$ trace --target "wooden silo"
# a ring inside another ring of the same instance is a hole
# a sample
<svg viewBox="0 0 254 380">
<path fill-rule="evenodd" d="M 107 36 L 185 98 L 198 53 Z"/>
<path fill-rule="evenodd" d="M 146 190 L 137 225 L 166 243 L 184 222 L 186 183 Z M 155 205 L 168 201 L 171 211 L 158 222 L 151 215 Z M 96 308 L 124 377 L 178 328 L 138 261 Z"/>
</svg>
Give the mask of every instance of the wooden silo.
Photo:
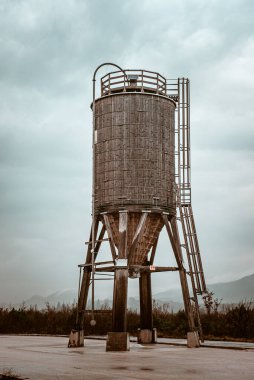
<svg viewBox="0 0 254 380">
<path fill-rule="evenodd" d="M 202 333 L 198 309 L 198 294 L 204 294 L 206 289 L 191 204 L 190 180 L 189 109 L 189 94 L 188 79 L 179 79 L 170 85 L 160 74 L 143 70 L 122 70 L 106 74 L 101 80 L 101 96 L 93 102 L 93 220 L 85 265 L 81 265 L 83 272 L 80 285 L 76 329 L 71 333 L 70 346 L 79 346 L 83 344 L 83 323 L 89 288 L 92 279 L 92 299 L 94 299 L 94 277 L 97 272 L 114 272 L 114 284 L 112 318 L 112 331 L 108 333 L 107 350 L 128 350 L 128 334 L 126 325 L 128 278 L 138 277 L 140 290 L 140 323 L 139 342 L 150 343 L 156 340 L 156 335 L 153 328 L 152 309 L 151 273 L 159 271 L 179 271 L 184 304 L 189 324 L 189 345 L 198 346 L 197 332 Z M 166 228 L 176 262 L 176 267 L 153 267 L 159 234 L 164 226 Z M 109 241 L 113 262 L 98 262 L 98 252 L 104 240 Z M 184 244 L 180 241 L 177 221 L 179 221 L 183 232 Z M 182 247 L 186 250 L 188 265 L 186 270 L 183 260 Z M 187 276 L 189 274 L 192 291 L 191 296 Z M 92 301 L 92 315 L 94 315 L 94 305 Z M 104 239 L 105 232 L 109 237 Z"/>
<path fill-rule="evenodd" d="M 175 215 L 176 210 L 174 180 L 174 126 L 175 104 L 172 100 L 162 95 L 143 92 L 126 92 L 112 93 L 97 99 L 95 111 L 95 125 L 97 137 L 95 148 L 95 211 L 96 215 L 106 212 L 109 219 L 115 244 L 118 249 L 119 243 L 119 212 L 125 210 L 128 214 L 127 237 L 128 264 L 142 265 L 146 261 L 148 252 L 154 244 L 163 226 L 159 210 Z M 150 211 L 145 224 L 145 230 L 134 250 L 130 248 L 141 217 L 144 210 Z"/>
</svg>

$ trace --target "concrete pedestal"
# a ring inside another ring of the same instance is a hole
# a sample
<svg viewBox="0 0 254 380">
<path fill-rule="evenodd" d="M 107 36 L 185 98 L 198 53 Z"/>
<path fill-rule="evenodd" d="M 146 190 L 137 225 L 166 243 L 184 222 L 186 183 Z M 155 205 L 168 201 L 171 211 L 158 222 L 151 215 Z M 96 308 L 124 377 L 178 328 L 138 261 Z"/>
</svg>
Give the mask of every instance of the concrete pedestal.
<svg viewBox="0 0 254 380">
<path fill-rule="evenodd" d="M 157 331 L 154 327 L 154 329 L 138 329 L 137 335 L 138 343 L 147 344 L 151 343 L 155 343 L 157 340 Z"/>
<path fill-rule="evenodd" d="M 187 347 L 190 348 L 195 348 L 200 347 L 200 343 L 199 339 L 198 332 L 194 331 L 192 332 L 188 332 L 187 335 Z"/>
<path fill-rule="evenodd" d="M 68 347 L 83 347 L 84 345 L 84 330 L 71 330 L 71 334 L 70 332 Z"/>
<path fill-rule="evenodd" d="M 106 351 L 129 351 L 130 349 L 129 337 L 129 333 L 125 332 L 108 332 L 106 346 Z"/>
<path fill-rule="evenodd" d="M 153 343 L 157 343 L 157 329 L 155 328 L 154 327 L 152 331 L 153 333 Z"/>
</svg>

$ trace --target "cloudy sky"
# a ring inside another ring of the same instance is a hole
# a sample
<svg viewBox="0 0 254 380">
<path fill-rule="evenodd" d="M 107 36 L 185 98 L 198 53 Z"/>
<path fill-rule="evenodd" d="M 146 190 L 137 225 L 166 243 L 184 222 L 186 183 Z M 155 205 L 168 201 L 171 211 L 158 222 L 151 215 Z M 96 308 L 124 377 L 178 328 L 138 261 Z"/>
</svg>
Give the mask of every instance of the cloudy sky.
<svg viewBox="0 0 254 380">
<path fill-rule="evenodd" d="M 77 265 L 83 261 L 91 220 L 91 113 L 90 108 L 93 70 L 100 64 L 108 61 L 116 63 L 124 68 L 141 68 L 157 71 L 168 78 L 190 77 L 191 85 L 192 170 L 193 205 L 207 283 L 232 280 L 254 272 L 254 206 L 252 199 L 254 188 L 254 130 L 253 126 L 254 114 L 254 26 L 253 22 L 254 4 L 253 0 L 208 1 L 196 0 L 0 0 L 0 90 L 1 94 L 0 111 L 0 253 L 1 257 L 0 276 L 0 301 L 17 302 L 36 294 L 47 295 L 54 291 L 77 287 L 78 276 Z M 176 283 L 170 274 L 162 282 L 157 274 L 154 281 L 154 291 L 165 290 Z M 168 244 L 165 233 L 159 245 L 158 260 L 166 264 Z"/>
</svg>

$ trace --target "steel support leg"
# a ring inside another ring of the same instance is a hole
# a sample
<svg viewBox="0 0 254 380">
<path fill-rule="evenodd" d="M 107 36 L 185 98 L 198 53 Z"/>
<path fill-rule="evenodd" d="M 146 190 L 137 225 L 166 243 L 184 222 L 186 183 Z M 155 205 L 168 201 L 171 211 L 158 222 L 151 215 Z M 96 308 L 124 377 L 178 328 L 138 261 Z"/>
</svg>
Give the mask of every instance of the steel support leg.
<svg viewBox="0 0 254 380">
<path fill-rule="evenodd" d="M 77 309 L 77 314 L 75 327 L 70 334 L 68 346 L 71 347 L 79 347 L 84 345 L 84 319 L 85 311 L 87 303 L 91 276 L 91 266 L 85 266 L 83 269 L 82 279 L 79 291 Z M 85 264 L 91 264 L 92 259 L 91 248 L 92 234 L 91 230 Z M 98 230 L 99 223 L 99 219 L 96 219 L 95 224 L 95 237 Z M 102 239 L 105 232 L 105 227 L 103 226 L 98 240 Z M 96 247 L 96 256 L 100 247 L 100 243 L 98 243 Z"/>
<path fill-rule="evenodd" d="M 141 329 L 151 329 L 151 331 L 153 327 L 152 310 L 152 302 L 151 281 L 151 273 L 147 272 L 142 272 L 139 280 L 140 300 L 140 325 Z"/>
<path fill-rule="evenodd" d="M 129 350 L 129 334 L 125 331 L 127 331 L 127 305 L 128 283 L 127 249 L 127 237 L 128 215 L 127 211 L 119 212 L 119 233 L 118 256 L 117 264 L 116 264 L 114 276 L 114 290 L 113 297 L 112 320 L 112 332 L 108 333 L 106 349 L 108 351 L 125 351 Z"/>
<path fill-rule="evenodd" d="M 114 288 L 113 302 L 112 329 L 113 332 L 126 332 L 127 328 L 127 300 L 128 278 L 128 269 L 121 269 L 115 269 Z"/>
<path fill-rule="evenodd" d="M 190 297 L 187 279 L 186 272 L 185 267 L 184 269 L 183 263 L 179 236 L 175 216 L 169 221 L 167 216 L 163 214 L 163 218 L 168 234 L 176 260 L 179 269 L 179 273 L 181 285 L 184 304 L 186 314 L 188 319 L 188 323 L 190 332 L 195 332 L 195 326 L 193 312 L 191 306 Z"/>
<path fill-rule="evenodd" d="M 155 335 L 153 329 L 152 305 L 152 301 L 151 278 L 151 272 L 142 272 L 139 281 L 140 303 L 140 328 L 138 331 L 138 343 L 151 343 L 155 341 Z"/>
</svg>

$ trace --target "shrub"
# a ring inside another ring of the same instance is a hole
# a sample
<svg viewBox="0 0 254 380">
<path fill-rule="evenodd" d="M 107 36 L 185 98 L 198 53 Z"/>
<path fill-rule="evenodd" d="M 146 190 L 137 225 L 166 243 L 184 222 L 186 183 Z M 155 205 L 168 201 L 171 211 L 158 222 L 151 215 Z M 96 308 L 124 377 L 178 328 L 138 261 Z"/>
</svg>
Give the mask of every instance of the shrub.
<svg viewBox="0 0 254 380">
<path fill-rule="evenodd" d="M 0 308 L 0 333 L 27 333 L 68 335 L 70 331 L 75 325 L 77 309 L 75 305 L 65 305 L 54 307 L 47 304 L 44 310 L 39 310 L 35 307 L 28 308 L 24 305 L 17 309 L 12 307 L 8 308 Z M 225 337 L 241 339 L 254 339 L 254 306 L 253 302 L 242 302 L 237 305 L 232 305 L 224 308 L 220 311 L 211 310 L 207 313 L 201 312 L 201 321 L 205 338 L 208 337 L 224 338 Z M 186 315 L 183 309 L 173 314 L 168 304 L 160 305 L 154 301 L 153 306 L 153 320 L 159 336 L 179 338 L 185 337 L 188 330 L 188 325 Z M 90 326 L 91 314 L 86 313 L 84 323 L 86 335 L 103 335 L 112 330 L 112 320 L 109 306 L 105 305 L 101 307 L 105 312 L 95 314 L 96 326 Z M 129 310 L 127 314 L 128 330 L 131 334 L 135 335 L 140 325 L 140 316 L 136 310 Z"/>
</svg>

